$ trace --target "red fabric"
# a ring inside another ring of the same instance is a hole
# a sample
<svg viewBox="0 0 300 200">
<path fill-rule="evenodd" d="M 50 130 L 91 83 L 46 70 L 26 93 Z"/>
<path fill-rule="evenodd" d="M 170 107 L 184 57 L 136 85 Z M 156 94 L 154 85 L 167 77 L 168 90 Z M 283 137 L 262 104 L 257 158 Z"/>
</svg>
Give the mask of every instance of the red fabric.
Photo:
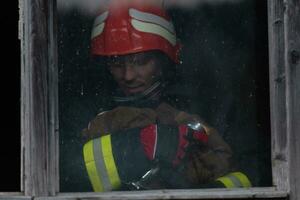
<svg viewBox="0 0 300 200">
<path fill-rule="evenodd" d="M 179 144 L 178 149 L 175 160 L 173 161 L 173 165 L 175 166 L 179 164 L 180 164 L 180 162 L 185 156 L 185 150 L 188 146 L 189 145 L 189 141 L 185 138 L 187 135 L 189 130 L 188 126 L 184 125 L 180 125 L 179 128 Z M 193 138 L 197 140 L 201 141 L 205 143 L 208 141 L 208 137 L 205 133 L 204 131 L 193 131 Z"/>
<path fill-rule="evenodd" d="M 140 139 L 146 156 L 149 160 L 153 160 L 155 155 L 156 148 L 157 132 L 157 125 L 155 124 L 151 124 L 141 130 Z M 188 134 L 189 130 L 188 126 L 184 125 L 180 125 L 178 128 L 178 143 L 177 152 L 175 157 L 172 163 L 173 163 L 174 166 L 178 166 L 183 158 L 187 155 L 185 151 L 189 144 L 189 142 L 186 138 Z M 204 131 L 193 131 L 193 138 L 202 142 L 206 142 L 208 141 L 208 137 L 205 133 Z"/>
<path fill-rule="evenodd" d="M 193 133 L 193 137 L 197 140 L 199 140 L 205 143 L 209 142 L 208 141 L 208 137 L 207 134 L 203 131 L 194 131 Z"/>
<path fill-rule="evenodd" d="M 154 156 L 156 142 L 157 132 L 157 128 L 155 124 L 153 124 L 146 127 L 141 130 L 140 139 L 144 150 L 146 155 L 149 160 L 153 160 L 154 159 L 153 154 Z"/>
<path fill-rule="evenodd" d="M 183 159 L 185 155 L 185 149 L 188 145 L 189 143 L 185 138 L 187 135 L 188 131 L 188 127 L 185 125 L 181 125 L 177 128 L 179 129 L 179 133 L 178 135 L 179 139 L 179 143 L 177 152 L 175 160 L 173 161 L 173 165 L 175 166 L 179 164 L 180 164 L 181 159 Z"/>
</svg>

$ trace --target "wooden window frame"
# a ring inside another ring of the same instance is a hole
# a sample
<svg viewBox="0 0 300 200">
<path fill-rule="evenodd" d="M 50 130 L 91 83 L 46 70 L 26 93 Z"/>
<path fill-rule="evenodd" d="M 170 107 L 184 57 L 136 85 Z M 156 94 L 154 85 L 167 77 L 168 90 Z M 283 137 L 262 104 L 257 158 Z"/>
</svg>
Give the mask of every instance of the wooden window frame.
<svg viewBox="0 0 300 200">
<path fill-rule="evenodd" d="M 20 11 L 19 32 L 19 37 L 21 41 L 21 147 L 22 151 L 21 162 L 21 192 L 15 193 L 0 193 L 0 199 L 52 200 L 105 199 L 230 199 L 289 199 L 293 200 L 300 199 L 300 144 L 297 144 L 300 140 L 300 124 L 299 120 L 300 112 L 300 103 L 296 104 L 300 99 L 300 0 L 268 0 L 269 59 L 271 127 L 273 187 L 242 189 L 205 189 L 171 190 L 139 191 L 95 193 L 59 193 L 59 161 L 58 85 L 56 9 L 56 0 L 19 0 Z"/>
</svg>

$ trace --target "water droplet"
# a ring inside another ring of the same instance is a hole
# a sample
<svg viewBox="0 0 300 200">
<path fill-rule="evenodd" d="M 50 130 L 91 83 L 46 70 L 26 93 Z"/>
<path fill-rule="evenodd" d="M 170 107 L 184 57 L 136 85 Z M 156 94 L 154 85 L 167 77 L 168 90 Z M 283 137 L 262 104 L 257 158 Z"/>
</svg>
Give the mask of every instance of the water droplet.
<svg viewBox="0 0 300 200">
<path fill-rule="evenodd" d="M 83 85 L 81 85 L 81 93 L 82 97 L 84 94 L 83 89 Z"/>
</svg>

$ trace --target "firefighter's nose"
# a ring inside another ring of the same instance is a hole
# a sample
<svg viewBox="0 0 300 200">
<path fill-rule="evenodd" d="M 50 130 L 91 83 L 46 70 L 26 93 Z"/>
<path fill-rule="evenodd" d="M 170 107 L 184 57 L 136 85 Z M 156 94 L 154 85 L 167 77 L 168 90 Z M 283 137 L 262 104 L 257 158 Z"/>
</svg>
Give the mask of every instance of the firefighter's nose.
<svg viewBox="0 0 300 200">
<path fill-rule="evenodd" d="M 125 81 L 131 81 L 135 79 L 136 79 L 137 73 L 137 72 L 134 66 L 130 65 L 126 65 L 125 67 L 124 78 Z"/>
</svg>

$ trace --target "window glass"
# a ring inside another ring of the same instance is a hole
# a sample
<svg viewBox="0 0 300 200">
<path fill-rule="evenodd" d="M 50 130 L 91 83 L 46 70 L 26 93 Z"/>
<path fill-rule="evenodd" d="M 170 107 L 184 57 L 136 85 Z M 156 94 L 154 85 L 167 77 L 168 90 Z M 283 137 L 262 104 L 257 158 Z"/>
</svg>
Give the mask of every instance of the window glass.
<svg viewBox="0 0 300 200">
<path fill-rule="evenodd" d="M 242 186 L 264 186 L 271 186 L 269 100 L 268 67 L 267 8 L 267 1 L 252 0 L 224 1 L 166 1 L 158 3 L 165 9 L 151 8 L 139 5 L 131 5 L 122 9 L 120 3 L 113 9 L 109 9 L 104 2 L 99 2 L 95 5 L 88 1 L 58 1 L 59 100 L 60 134 L 60 192 L 69 192 L 151 189 L 168 188 L 200 188 Z"/>
</svg>

